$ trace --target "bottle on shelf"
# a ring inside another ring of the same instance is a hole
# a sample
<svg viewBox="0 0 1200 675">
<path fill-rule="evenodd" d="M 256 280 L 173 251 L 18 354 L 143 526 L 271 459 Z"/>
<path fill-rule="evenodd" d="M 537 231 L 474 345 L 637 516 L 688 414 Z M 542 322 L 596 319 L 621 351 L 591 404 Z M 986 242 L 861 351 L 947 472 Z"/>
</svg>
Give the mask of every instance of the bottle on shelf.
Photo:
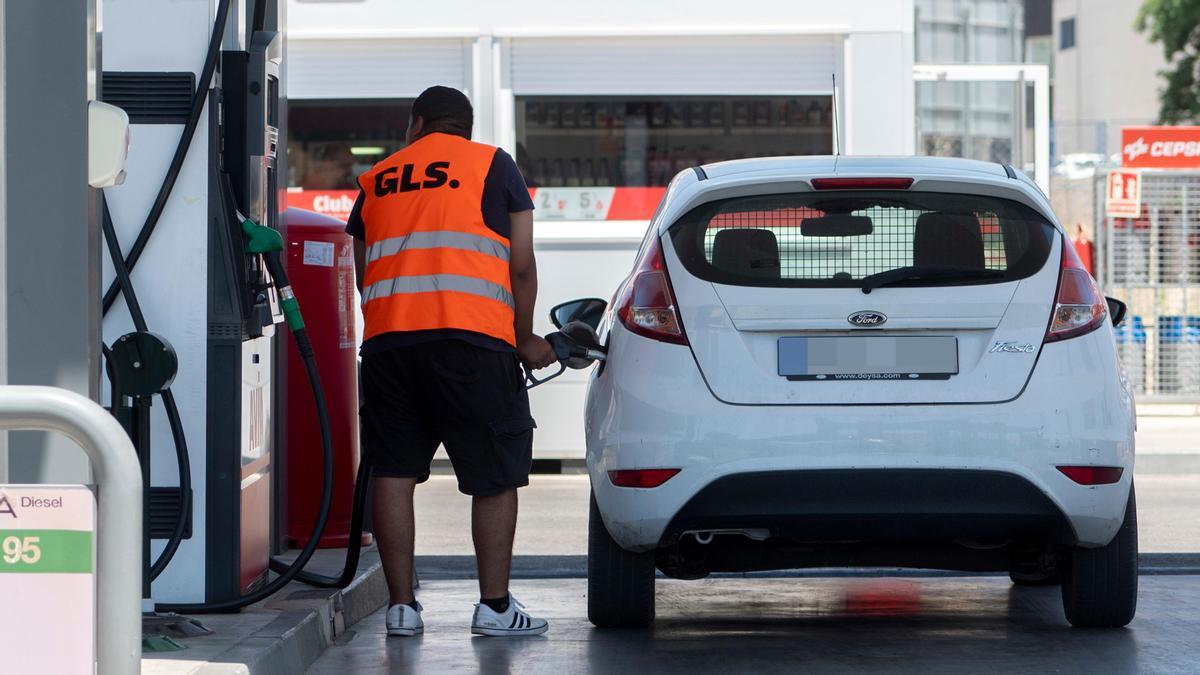
<svg viewBox="0 0 1200 675">
<path fill-rule="evenodd" d="M 577 126 L 581 128 L 593 128 L 595 125 L 595 103 L 588 101 L 579 103 L 579 118 Z"/>
<path fill-rule="evenodd" d="M 702 127 L 706 127 L 710 124 L 707 118 L 707 106 L 705 102 L 701 100 L 694 100 L 688 103 L 687 126 L 695 128 Z"/>
<path fill-rule="evenodd" d="M 714 128 L 723 129 L 725 125 L 725 101 L 710 101 L 707 106 L 707 125 Z"/>
<path fill-rule="evenodd" d="M 525 109 L 525 123 L 528 128 L 540 128 L 544 124 L 542 103 L 535 101 L 528 101 L 524 103 Z"/>
<path fill-rule="evenodd" d="M 579 158 L 572 158 L 568 164 L 568 168 L 565 177 L 564 184 L 568 187 L 580 187 L 580 162 Z"/>
<path fill-rule="evenodd" d="M 595 105 L 595 126 L 599 128 L 607 128 L 611 126 L 612 122 L 611 107 L 609 103 L 605 102 L 600 102 Z"/>
<path fill-rule="evenodd" d="M 556 158 L 553 162 L 553 170 L 549 177 L 548 186 L 557 187 L 563 186 L 565 182 L 565 172 L 563 160 L 562 158 Z"/>
<path fill-rule="evenodd" d="M 744 127 L 749 126 L 751 118 L 751 105 L 749 101 L 743 100 L 738 100 L 733 103 L 732 125 L 735 127 Z"/>
<path fill-rule="evenodd" d="M 822 111 L 821 106 L 816 100 L 813 100 L 808 107 L 807 116 L 807 124 L 814 126 L 821 124 Z"/>
<path fill-rule="evenodd" d="M 650 116 L 649 123 L 651 127 L 661 128 L 665 126 L 667 117 L 666 116 L 666 104 L 659 102 L 655 102 L 650 108 Z"/>
<path fill-rule="evenodd" d="M 562 103 L 560 108 L 561 124 L 562 128 L 574 128 L 578 126 L 579 114 L 578 103 L 571 101 Z"/>
<path fill-rule="evenodd" d="M 666 104 L 666 125 L 670 128 L 681 128 L 687 126 L 686 112 L 687 108 L 685 103 L 681 101 L 671 101 Z"/>
<path fill-rule="evenodd" d="M 616 177 L 612 175 L 611 166 L 607 157 L 602 157 L 599 160 L 595 176 L 596 185 L 603 186 L 611 186 L 616 185 Z"/>
<path fill-rule="evenodd" d="M 593 161 L 591 158 L 584 160 L 581 164 L 581 169 L 579 177 L 579 185 L 582 187 L 591 187 L 596 185 L 595 168 Z"/>
<path fill-rule="evenodd" d="M 755 126 L 768 126 L 770 122 L 770 102 L 767 100 L 759 100 L 754 103 L 754 115 L 753 122 Z"/>
<path fill-rule="evenodd" d="M 560 106 L 558 102 L 551 102 L 544 103 L 543 110 L 544 126 L 547 128 L 559 128 L 560 124 Z"/>
<path fill-rule="evenodd" d="M 804 126 L 806 118 L 806 113 L 803 105 L 801 101 L 797 99 L 792 99 L 788 102 L 787 115 L 787 125 L 797 127 Z"/>
<path fill-rule="evenodd" d="M 533 178 L 535 185 L 539 187 L 548 185 L 548 163 L 545 158 L 541 158 L 536 161 Z"/>
</svg>

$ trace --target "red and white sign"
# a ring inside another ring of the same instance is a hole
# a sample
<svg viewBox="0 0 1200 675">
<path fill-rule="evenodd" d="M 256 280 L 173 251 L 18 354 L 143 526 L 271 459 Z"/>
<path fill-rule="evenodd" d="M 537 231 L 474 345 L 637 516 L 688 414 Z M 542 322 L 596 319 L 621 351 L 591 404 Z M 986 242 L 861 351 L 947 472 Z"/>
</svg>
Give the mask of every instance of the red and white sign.
<svg viewBox="0 0 1200 675">
<path fill-rule="evenodd" d="M 1200 126 L 1137 126 L 1122 128 L 1122 165 L 1131 168 L 1200 168 Z"/>
<path fill-rule="evenodd" d="M 1107 179 L 1106 202 L 1106 213 L 1109 217 L 1122 218 L 1139 218 L 1141 214 L 1141 202 L 1140 198 L 1141 180 L 1140 170 L 1115 169 L 1110 171 Z"/>
<path fill-rule="evenodd" d="M 290 188 L 287 197 L 289 207 L 294 207 L 308 210 L 333 217 L 343 221 L 348 220 L 359 190 L 309 190 Z"/>
<path fill-rule="evenodd" d="M 665 187 L 538 187 L 529 189 L 535 205 L 534 217 L 539 220 L 650 220 L 665 192 Z"/>
<path fill-rule="evenodd" d="M 665 192 L 665 187 L 550 187 L 546 188 L 530 188 L 530 193 L 535 205 L 534 217 L 539 220 L 650 220 Z M 287 191 L 288 206 L 305 209 L 347 221 L 359 190 L 310 190 L 291 188 Z"/>
</svg>

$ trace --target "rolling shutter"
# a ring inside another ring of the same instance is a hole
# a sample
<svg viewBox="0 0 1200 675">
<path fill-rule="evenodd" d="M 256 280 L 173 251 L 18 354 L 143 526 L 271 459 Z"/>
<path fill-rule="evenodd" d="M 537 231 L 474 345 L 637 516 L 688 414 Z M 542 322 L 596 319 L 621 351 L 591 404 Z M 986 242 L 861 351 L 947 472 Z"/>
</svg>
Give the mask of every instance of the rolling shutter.
<svg viewBox="0 0 1200 675">
<path fill-rule="evenodd" d="M 832 36 L 763 36 L 751 37 L 705 36 L 665 38 L 513 38 L 510 43 L 508 71 L 513 92 L 518 95 L 700 95 L 829 93 L 832 89 L 831 76 L 839 65 L 840 39 Z"/>
<path fill-rule="evenodd" d="M 430 85 L 439 84 L 465 90 L 470 80 L 467 42 L 460 39 L 434 40 L 369 40 L 295 39 L 288 42 L 287 94 L 292 99 L 413 98 Z"/>
</svg>

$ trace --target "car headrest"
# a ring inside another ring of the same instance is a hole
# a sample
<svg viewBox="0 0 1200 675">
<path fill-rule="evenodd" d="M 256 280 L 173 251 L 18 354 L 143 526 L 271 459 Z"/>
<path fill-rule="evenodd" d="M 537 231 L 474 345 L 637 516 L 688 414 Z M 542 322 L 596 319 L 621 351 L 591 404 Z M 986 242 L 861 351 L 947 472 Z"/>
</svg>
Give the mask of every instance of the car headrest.
<svg viewBox="0 0 1200 675">
<path fill-rule="evenodd" d="M 718 231 L 713 241 L 712 254 L 712 265 L 719 270 L 740 276 L 749 276 L 771 278 L 780 278 L 780 256 L 778 243 L 775 234 L 769 230 L 756 228 L 731 228 Z"/>
<path fill-rule="evenodd" d="M 913 246 L 913 266 L 941 265 L 981 269 L 985 267 L 985 257 L 980 224 L 978 218 L 972 215 L 948 214 L 934 212 L 922 214 L 915 223 Z"/>
</svg>

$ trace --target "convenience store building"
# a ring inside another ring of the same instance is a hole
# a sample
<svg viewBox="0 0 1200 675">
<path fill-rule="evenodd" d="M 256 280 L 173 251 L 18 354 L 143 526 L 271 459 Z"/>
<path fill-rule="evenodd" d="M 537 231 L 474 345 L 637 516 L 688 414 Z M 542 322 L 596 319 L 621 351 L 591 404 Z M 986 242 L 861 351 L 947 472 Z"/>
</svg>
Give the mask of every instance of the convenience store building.
<svg viewBox="0 0 1200 675">
<path fill-rule="evenodd" d="M 913 7 L 911 0 L 692 2 L 613 0 L 603 3 L 519 0 L 502 3 L 402 3 L 391 0 L 290 0 L 288 7 L 289 204 L 345 217 L 354 199 L 354 177 L 403 145 L 404 128 L 413 97 L 430 84 L 452 85 L 466 92 L 476 106 L 475 139 L 501 146 L 516 158 L 534 193 L 540 288 L 536 331 L 549 332 L 546 310 L 555 303 L 577 297 L 609 297 L 629 270 L 637 247 L 668 180 L 681 169 L 708 162 L 754 156 L 832 153 L 836 114 L 843 152 L 857 155 L 915 153 Z M 536 457 L 581 458 L 584 373 L 572 372 L 530 393 L 539 423 Z"/>
</svg>

